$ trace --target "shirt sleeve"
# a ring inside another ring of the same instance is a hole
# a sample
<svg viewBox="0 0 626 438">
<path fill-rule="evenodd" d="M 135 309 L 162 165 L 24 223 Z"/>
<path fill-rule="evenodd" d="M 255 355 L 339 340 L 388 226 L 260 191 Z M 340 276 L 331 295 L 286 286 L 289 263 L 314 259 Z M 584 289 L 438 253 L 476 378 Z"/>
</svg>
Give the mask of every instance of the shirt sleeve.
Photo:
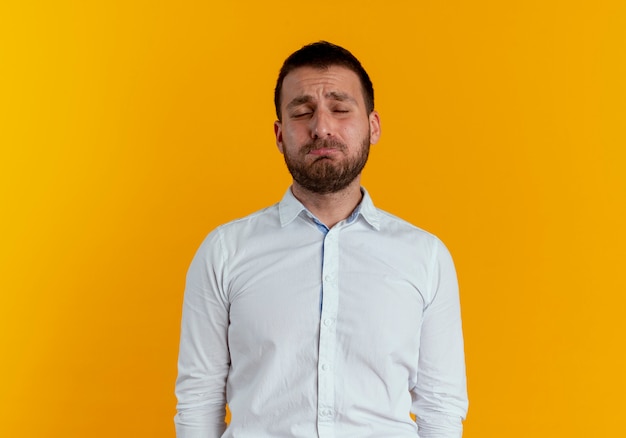
<svg viewBox="0 0 626 438">
<path fill-rule="evenodd" d="M 413 404 L 412 410 L 415 415 L 420 438 L 461 438 L 463 431 L 462 422 L 465 418 L 468 407 L 463 338 L 457 277 L 452 259 L 447 249 L 440 241 L 436 239 L 433 251 L 430 275 L 430 300 L 426 305 L 423 316 L 419 355 L 418 372 L 416 384 L 412 391 Z"/>
<path fill-rule="evenodd" d="M 224 257 L 218 229 L 209 235 L 198 250 L 188 270 L 183 303 L 180 346 L 178 364 L 178 377 L 176 381 L 177 413 L 174 419 L 177 438 L 220 438 L 225 429 L 226 381 L 230 364 L 227 335 L 228 337 L 229 306 L 225 286 Z"/>
</svg>

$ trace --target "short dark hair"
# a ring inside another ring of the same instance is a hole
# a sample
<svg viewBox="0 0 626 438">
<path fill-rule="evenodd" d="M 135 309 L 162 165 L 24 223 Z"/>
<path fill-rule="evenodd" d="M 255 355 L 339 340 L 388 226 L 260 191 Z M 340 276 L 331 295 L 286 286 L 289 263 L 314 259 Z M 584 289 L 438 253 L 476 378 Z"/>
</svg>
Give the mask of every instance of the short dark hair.
<svg viewBox="0 0 626 438">
<path fill-rule="evenodd" d="M 311 67 L 321 69 L 326 69 L 332 66 L 339 66 L 344 67 L 356 73 L 360 80 L 362 87 L 363 95 L 367 112 L 370 113 L 374 110 L 374 94 L 373 85 L 367 73 L 357 58 L 350 52 L 344 48 L 326 41 L 320 41 L 304 46 L 292 54 L 286 59 L 281 68 L 277 81 L 274 94 L 274 101 L 278 120 L 281 120 L 281 94 L 283 82 L 288 73 L 300 67 Z"/>
</svg>

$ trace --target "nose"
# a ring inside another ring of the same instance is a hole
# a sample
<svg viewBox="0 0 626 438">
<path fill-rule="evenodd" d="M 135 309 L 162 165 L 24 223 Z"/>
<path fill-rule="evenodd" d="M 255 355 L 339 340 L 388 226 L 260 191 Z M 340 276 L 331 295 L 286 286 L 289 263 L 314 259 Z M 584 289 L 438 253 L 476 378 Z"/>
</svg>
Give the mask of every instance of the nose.
<svg viewBox="0 0 626 438">
<path fill-rule="evenodd" d="M 319 109 L 311 119 L 311 135 L 314 139 L 333 136 L 334 132 L 333 121 L 331 115 Z"/>
</svg>

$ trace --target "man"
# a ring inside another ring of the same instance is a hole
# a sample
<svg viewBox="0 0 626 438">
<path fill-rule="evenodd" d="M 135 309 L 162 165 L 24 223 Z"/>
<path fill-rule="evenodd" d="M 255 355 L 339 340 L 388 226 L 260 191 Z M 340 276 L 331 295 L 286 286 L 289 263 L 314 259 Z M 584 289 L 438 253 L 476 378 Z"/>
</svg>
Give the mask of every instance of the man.
<svg viewBox="0 0 626 438">
<path fill-rule="evenodd" d="M 357 438 L 460 437 L 467 406 L 462 332 L 456 274 L 448 251 L 436 237 L 374 207 L 369 195 L 359 184 L 370 145 L 377 142 L 381 134 L 379 114 L 374 110 L 373 86 L 359 61 L 349 51 L 324 41 L 303 47 L 288 58 L 281 69 L 274 94 L 278 120 L 274 125 L 276 143 L 294 180 L 279 204 L 217 228 L 204 240 L 189 269 L 184 300 L 177 386 L 178 412 L 175 419 L 178 438 L 351 437 Z M 233 414 L 227 428 L 224 422 L 225 403 Z"/>
</svg>

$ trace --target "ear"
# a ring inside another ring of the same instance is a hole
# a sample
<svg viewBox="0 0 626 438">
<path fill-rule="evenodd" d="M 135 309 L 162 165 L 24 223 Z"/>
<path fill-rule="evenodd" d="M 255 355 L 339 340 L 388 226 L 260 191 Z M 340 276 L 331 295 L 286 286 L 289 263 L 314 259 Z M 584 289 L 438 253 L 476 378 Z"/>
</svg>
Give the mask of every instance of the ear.
<svg viewBox="0 0 626 438">
<path fill-rule="evenodd" d="M 380 117 L 377 111 L 372 111 L 369 116 L 370 138 L 370 144 L 376 144 L 381 136 L 381 128 Z"/>
<path fill-rule="evenodd" d="M 285 153 L 284 152 L 283 146 L 282 129 L 282 123 L 278 120 L 274 122 L 274 132 L 275 136 L 276 144 L 281 154 Z"/>
</svg>

